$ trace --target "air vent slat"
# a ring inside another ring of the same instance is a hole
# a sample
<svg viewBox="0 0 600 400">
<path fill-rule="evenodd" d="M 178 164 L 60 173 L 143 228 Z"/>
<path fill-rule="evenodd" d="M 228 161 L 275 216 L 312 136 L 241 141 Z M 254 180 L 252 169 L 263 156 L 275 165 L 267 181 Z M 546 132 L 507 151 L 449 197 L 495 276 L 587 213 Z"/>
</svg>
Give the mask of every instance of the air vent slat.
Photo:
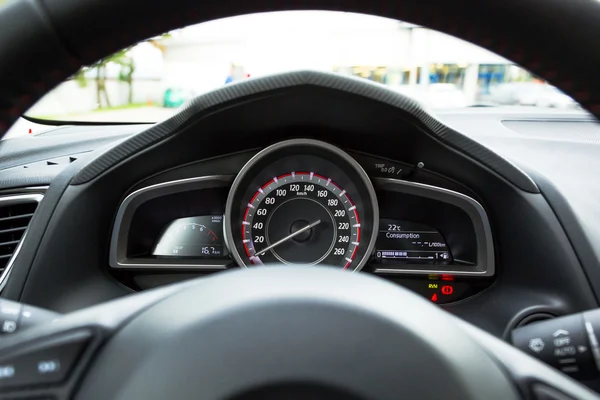
<svg viewBox="0 0 600 400">
<path fill-rule="evenodd" d="M 0 242 L 0 247 L 7 246 L 15 245 L 19 243 L 21 241 L 19 240 L 13 240 L 15 241 L 4 242 Z"/>
<path fill-rule="evenodd" d="M 7 217 L 0 218 L 0 223 L 1 223 L 5 221 L 11 221 L 19 219 L 31 218 L 34 214 L 32 213 L 28 213 L 26 214 L 18 215 Z"/>
<path fill-rule="evenodd" d="M 30 194 L 31 195 L 17 195 L 0 197 L 0 277 L 6 268 L 8 263 L 13 256 L 21 241 L 32 218 L 42 196 Z"/>
<path fill-rule="evenodd" d="M 21 227 L 6 229 L 0 229 L 0 235 L 4 234 L 13 233 L 23 232 L 26 230 L 27 226 L 23 226 Z"/>
</svg>

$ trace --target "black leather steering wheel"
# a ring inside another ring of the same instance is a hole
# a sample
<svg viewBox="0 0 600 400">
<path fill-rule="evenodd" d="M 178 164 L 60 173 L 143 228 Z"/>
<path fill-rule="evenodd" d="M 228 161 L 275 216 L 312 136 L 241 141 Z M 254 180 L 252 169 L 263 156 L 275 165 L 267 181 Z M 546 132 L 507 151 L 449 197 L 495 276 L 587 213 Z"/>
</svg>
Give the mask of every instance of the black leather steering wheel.
<svg viewBox="0 0 600 400">
<path fill-rule="evenodd" d="M 64 380 L 51 393 L 58 398 L 90 400 L 121 399 L 217 399 L 250 400 L 281 399 L 342 400 L 411 398 L 418 399 L 515 399 L 519 398 L 562 399 L 566 398 L 597 399 L 596 395 L 577 383 L 492 336 L 462 321 L 415 294 L 386 281 L 364 274 L 354 274 L 331 268 L 263 267 L 232 272 L 152 290 L 66 315 L 49 324 L 41 325 L 4 339 L 0 351 L 2 357 L 25 358 L 30 354 L 55 354 L 55 360 L 60 360 Z"/>
<path fill-rule="evenodd" d="M 407 291 L 372 277 L 318 268 L 260 269 L 234 272 L 142 293 L 66 316 L 49 325 L 41 326 L 2 341 L 1 350 L 19 352 L 33 345 L 76 340 L 83 352 L 56 397 L 88 399 L 165 399 L 188 398 L 229 399 L 309 398 L 346 399 L 449 398 L 464 399 L 497 398 L 506 399 L 556 394 L 556 390 L 577 399 L 596 398 L 594 394 L 573 381 Z M 249 12 L 315 8 L 315 1 L 296 1 L 236 4 L 228 0 L 213 4 L 184 0 L 167 2 L 133 0 L 125 3 L 115 0 L 19 0 L 0 13 L 0 131 L 6 130 L 35 100 L 78 69 L 115 50 L 158 33 L 200 21 Z M 418 0 L 397 4 L 380 1 L 351 2 L 343 10 L 382 15 L 428 26 L 488 47 L 547 78 L 592 111 L 600 114 L 600 82 L 594 67 L 600 64 L 600 55 L 586 46 L 600 29 L 600 2 L 592 0 L 548 1 L 541 6 L 539 0 L 469 1 Z M 341 10 L 339 1 L 321 0 L 321 9 Z"/>
<path fill-rule="evenodd" d="M 411 293 L 379 280 L 323 268 L 292 269 L 275 267 L 230 274 L 199 282 L 157 303 L 123 328 L 105 348 L 79 393 L 81 399 L 189 399 L 193 398 L 220 399 L 382 399 L 412 398 L 435 399 L 449 397 L 459 399 L 503 398 L 507 400 L 519 397 L 509 379 L 489 354 L 447 315 Z"/>
</svg>

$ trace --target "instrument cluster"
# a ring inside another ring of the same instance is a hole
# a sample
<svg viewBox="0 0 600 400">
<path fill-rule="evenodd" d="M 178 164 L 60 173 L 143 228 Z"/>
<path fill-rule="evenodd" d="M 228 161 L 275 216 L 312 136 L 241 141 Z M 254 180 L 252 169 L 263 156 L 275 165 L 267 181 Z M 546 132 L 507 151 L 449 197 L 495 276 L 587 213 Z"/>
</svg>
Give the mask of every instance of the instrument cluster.
<svg viewBox="0 0 600 400">
<path fill-rule="evenodd" d="M 159 183 L 138 189 L 125 198 L 118 211 L 111 241 L 110 265 L 114 271 L 143 275 L 158 274 L 194 276 L 233 268 L 253 268 L 264 265 L 283 267 L 297 265 L 312 267 L 319 266 L 376 274 L 414 290 L 439 303 L 449 303 L 463 299 L 490 285 L 495 272 L 492 232 L 483 206 L 473 198 L 461 192 L 409 179 L 406 166 L 383 163 L 368 157 L 352 155 L 330 144 L 310 139 L 294 139 L 275 144 L 253 155 L 236 175 L 212 175 Z M 137 289 L 145 288 L 138 280 Z"/>
</svg>

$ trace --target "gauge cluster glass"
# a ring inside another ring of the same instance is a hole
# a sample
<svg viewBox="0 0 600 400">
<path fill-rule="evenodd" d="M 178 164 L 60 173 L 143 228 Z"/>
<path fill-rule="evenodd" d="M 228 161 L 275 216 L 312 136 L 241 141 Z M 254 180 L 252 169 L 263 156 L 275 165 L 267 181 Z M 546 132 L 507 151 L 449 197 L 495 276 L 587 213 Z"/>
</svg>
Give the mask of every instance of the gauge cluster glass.
<svg viewBox="0 0 600 400">
<path fill-rule="evenodd" d="M 379 224 L 380 228 L 376 248 L 376 259 L 380 262 L 403 262 L 448 264 L 452 262 L 452 256 L 449 248 L 443 236 L 436 228 L 420 223 L 390 219 L 381 219 Z"/>
<path fill-rule="evenodd" d="M 299 139 L 276 144 L 259 153 L 246 164 L 234 182 L 227 201 L 225 229 L 226 239 L 233 256 L 241 266 L 266 265 L 324 265 L 350 270 L 360 270 L 373 251 L 378 223 L 378 208 L 372 184 L 362 167 L 348 155 L 336 147 L 315 140 Z"/>
<path fill-rule="evenodd" d="M 346 269 L 351 265 L 360 245 L 360 220 L 357 209 L 345 190 L 330 179 L 318 174 L 306 172 L 291 172 L 274 178 L 258 189 L 247 206 L 242 223 L 242 242 L 251 264 L 273 263 L 314 265 L 320 263 L 328 265 L 339 265 Z"/>
<path fill-rule="evenodd" d="M 210 215 L 208 216 L 203 216 L 183 218 L 178 219 L 170 223 L 162 234 L 152 254 L 159 257 L 178 257 L 211 258 L 227 256 L 228 252 L 224 244 L 222 231 L 223 215 Z"/>
</svg>

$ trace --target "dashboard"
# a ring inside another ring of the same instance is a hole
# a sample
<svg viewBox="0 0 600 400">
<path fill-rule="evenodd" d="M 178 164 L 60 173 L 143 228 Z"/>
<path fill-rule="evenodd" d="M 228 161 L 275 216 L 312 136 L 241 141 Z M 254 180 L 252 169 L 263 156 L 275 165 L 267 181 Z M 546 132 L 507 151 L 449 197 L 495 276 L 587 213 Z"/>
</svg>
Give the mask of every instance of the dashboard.
<svg viewBox="0 0 600 400">
<path fill-rule="evenodd" d="M 292 139 L 269 146 L 261 151 L 244 154 L 247 159 L 237 175 L 220 175 L 202 176 L 159 183 L 138 189 L 128 195 L 119 207 L 111 239 L 110 266 L 122 276 L 142 271 L 178 271 L 209 273 L 234 268 L 253 268 L 259 266 L 324 266 L 355 272 L 361 271 L 386 277 L 440 304 L 456 302 L 475 294 L 492 284 L 495 270 L 494 244 L 489 221 L 483 206 L 475 199 L 457 191 L 404 179 L 415 174 L 411 167 L 359 154 L 353 156 L 339 148 L 322 141 L 307 139 Z M 148 289 L 147 282 L 138 280 L 129 284 L 136 290 Z"/>
<path fill-rule="evenodd" d="M 498 337 L 524 321 L 574 313 L 596 307 L 600 269 L 593 239 L 597 226 L 592 223 L 597 207 L 585 199 L 597 198 L 593 170 L 578 168 L 578 159 L 595 160 L 590 134 L 545 140 L 542 134 L 550 124 L 567 124 L 570 132 L 595 123 L 585 116 L 512 114 L 502 110 L 462 110 L 435 117 L 400 95 L 364 82 L 308 72 L 289 74 L 280 89 L 273 81 L 257 94 L 260 79 L 221 89 L 222 96 L 205 95 L 175 118 L 155 125 L 64 127 L 38 137 L 1 142 L 0 185 L 2 197 L 34 190 L 44 195 L 8 272 L 1 277 L 2 296 L 60 312 L 72 311 L 164 285 L 245 268 L 281 268 L 301 264 L 311 268 L 326 266 L 352 273 L 374 275 L 412 291 Z M 559 150 L 565 152 L 560 161 L 553 155 Z M 576 185 L 584 176 L 589 185 Z M 534 136 L 530 131 L 540 121 Z"/>
</svg>

